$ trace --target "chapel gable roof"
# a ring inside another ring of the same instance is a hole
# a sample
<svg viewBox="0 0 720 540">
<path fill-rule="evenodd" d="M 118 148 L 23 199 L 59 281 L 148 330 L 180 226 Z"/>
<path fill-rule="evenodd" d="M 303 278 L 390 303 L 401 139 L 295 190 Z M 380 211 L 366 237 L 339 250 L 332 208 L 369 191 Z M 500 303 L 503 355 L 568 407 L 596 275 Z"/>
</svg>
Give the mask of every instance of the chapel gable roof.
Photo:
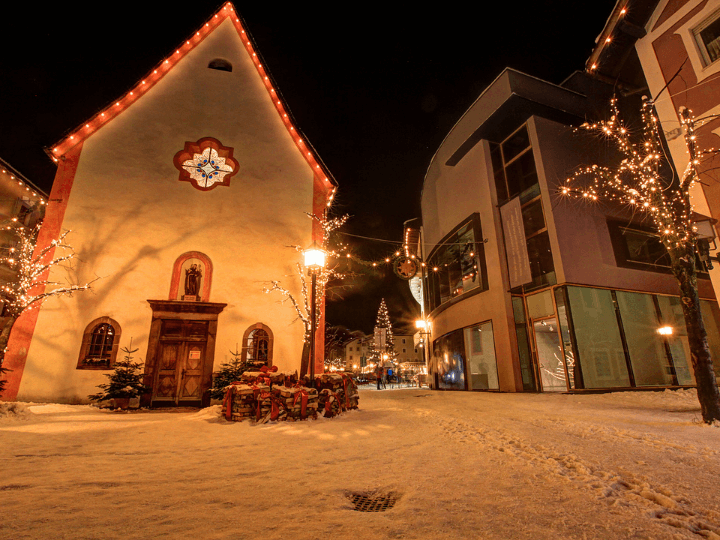
<svg viewBox="0 0 720 540">
<path fill-rule="evenodd" d="M 337 184 L 317 153 L 297 125 L 281 93 L 275 83 L 241 17 L 231 2 L 225 2 L 194 34 L 189 37 L 124 94 L 86 121 L 67 133 L 63 138 L 45 150 L 56 163 L 71 149 L 87 139 L 140 99 L 161 80 L 191 51 L 201 43 L 210 35 L 227 19 L 232 23 L 257 71 L 258 76 L 264 85 L 280 118 L 294 141 L 296 146 L 310 166 L 317 177 L 321 179 L 329 190 Z"/>
</svg>

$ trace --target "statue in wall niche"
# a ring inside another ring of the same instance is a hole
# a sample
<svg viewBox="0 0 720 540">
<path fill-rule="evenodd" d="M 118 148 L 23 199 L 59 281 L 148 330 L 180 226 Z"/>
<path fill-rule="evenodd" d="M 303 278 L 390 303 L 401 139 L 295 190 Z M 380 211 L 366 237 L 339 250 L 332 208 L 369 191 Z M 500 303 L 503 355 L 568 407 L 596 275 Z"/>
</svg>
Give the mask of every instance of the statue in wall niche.
<svg viewBox="0 0 720 540">
<path fill-rule="evenodd" d="M 185 295 L 184 299 L 193 299 L 191 300 L 199 299 L 198 296 L 200 288 L 202 276 L 202 271 L 199 265 L 194 262 L 189 268 L 185 270 L 185 283 L 184 287 L 185 291 Z M 191 297 L 193 298 L 186 298 Z"/>
</svg>

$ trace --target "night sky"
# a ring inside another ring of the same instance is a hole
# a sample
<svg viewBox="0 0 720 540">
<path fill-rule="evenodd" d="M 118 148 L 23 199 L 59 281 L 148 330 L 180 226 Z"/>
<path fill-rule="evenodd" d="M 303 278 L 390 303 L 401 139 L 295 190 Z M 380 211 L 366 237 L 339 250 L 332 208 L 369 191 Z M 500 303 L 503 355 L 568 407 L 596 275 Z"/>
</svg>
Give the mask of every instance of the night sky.
<svg viewBox="0 0 720 540">
<path fill-rule="evenodd" d="M 386 241 L 372 241 L 345 237 L 363 259 L 382 258 L 394 251 L 402 239 L 403 221 L 420 216 L 420 189 L 429 161 L 449 130 L 489 83 L 507 66 L 557 84 L 576 70 L 581 70 L 615 3 L 610 0 L 567 0 L 554 2 L 438 3 L 423 9 L 416 3 L 382 3 L 328 4 L 328 9 L 305 3 L 239 2 L 235 4 L 298 124 L 340 185 L 334 212 L 353 216 L 343 230 L 347 233 Z M 78 3 L 58 3 L 41 9 L 30 2 L 3 8 L 0 102 L 0 156 L 49 193 L 56 168 L 43 150 L 125 92 L 197 29 L 221 6 L 221 2 L 163 3 L 171 8 L 131 2 L 119 4 L 95 4 L 83 11 Z M 406 284 L 389 271 L 364 272 L 345 282 L 353 287 L 328 305 L 327 321 L 371 332 L 381 297 L 385 297 L 395 329 L 411 324 L 420 311 Z M 485 5 L 489 8 L 483 15 L 474 13 Z"/>
</svg>

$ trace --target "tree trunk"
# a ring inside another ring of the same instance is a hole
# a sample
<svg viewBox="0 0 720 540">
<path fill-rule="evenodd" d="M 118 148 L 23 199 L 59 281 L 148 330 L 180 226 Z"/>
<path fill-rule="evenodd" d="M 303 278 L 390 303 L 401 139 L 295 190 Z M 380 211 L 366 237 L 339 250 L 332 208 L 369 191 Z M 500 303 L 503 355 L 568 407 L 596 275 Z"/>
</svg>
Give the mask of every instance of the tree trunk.
<svg viewBox="0 0 720 540">
<path fill-rule="evenodd" d="M 5 352 L 11 331 L 18 317 L 9 317 L 5 322 L 0 335 L 0 395 L 1 395 L 7 382 L 4 374 L 10 370 L 3 367 Z"/>
<path fill-rule="evenodd" d="M 11 331 L 18 317 L 9 317 L 5 322 L 3 326 L 2 331 L 0 334 L 0 365 L 3 362 L 5 354 L 5 350 L 7 346 L 9 339 Z"/>
<path fill-rule="evenodd" d="M 302 379 L 308 372 L 309 367 L 310 345 L 306 340 L 303 345 L 302 353 L 301 358 L 301 366 L 299 378 Z"/>
<path fill-rule="evenodd" d="M 709 424 L 716 420 L 720 421 L 720 396 L 707 339 L 707 334 L 702 317 L 697 285 L 697 280 L 695 268 L 695 255 L 693 249 L 676 248 L 670 251 L 672 263 L 672 270 L 680 286 L 682 307 L 686 325 L 692 364 L 695 375 L 698 397 L 701 407 L 703 421 Z"/>
</svg>

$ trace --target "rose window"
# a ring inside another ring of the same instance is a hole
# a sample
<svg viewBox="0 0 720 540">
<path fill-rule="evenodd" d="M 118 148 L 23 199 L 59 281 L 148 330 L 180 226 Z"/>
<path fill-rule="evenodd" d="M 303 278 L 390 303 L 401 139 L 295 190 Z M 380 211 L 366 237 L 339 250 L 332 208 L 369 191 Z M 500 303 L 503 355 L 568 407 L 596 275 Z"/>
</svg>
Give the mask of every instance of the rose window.
<svg viewBox="0 0 720 540">
<path fill-rule="evenodd" d="M 176 154 L 174 160 L 175 165 L 180 171 L 180 181 L 187 181 L 200 190 L 209 190 L 220 185 L 230 186 L 230 178 L 237 171 L 238 163 L 232 156 L 233 148 L 224 147 L 217 139 L 207 137 L 194 143 L 190 142 L 185 142 L 185 148 Z"/>
</svg>

